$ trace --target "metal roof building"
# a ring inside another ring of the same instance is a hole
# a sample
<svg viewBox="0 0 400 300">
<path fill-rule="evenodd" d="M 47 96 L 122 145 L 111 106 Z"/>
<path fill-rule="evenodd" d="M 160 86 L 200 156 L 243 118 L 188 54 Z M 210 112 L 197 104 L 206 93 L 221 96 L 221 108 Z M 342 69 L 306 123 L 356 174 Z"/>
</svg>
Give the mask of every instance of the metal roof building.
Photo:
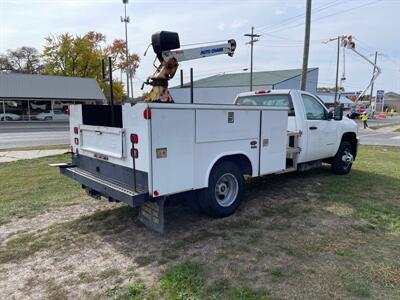
<svg viewBox="0 0 400 300">
<path fill-rule="evenodd" d="M 95 79 L 87 78 L 68 77 L 60 76 L 31 75 L 27 74 L 0 74 L 0 99 L 20 99 L 33 100 L 37 99 L 42 100 L 90 100 L 105 101 L 106 99 Z"/>
<path fill-rule="evenodd" d="M 194 103 L 209 103 L 228 104 L 232 103 L 238 93 L 249 91 L 250 79 L 250 74 L 247 72 L 245 73 L 221 74 L 197 80 L 193 82 L 194 98 Z M 253 72 L 253 90 L 262 89 L 300 89 L 301 69 L 290 69 L 288 70 L 279 70 L 273 71 Z M 170 90 L 175 102 L 180 103 L 186 103 L 190 101 L 190 82 L 179 86 L 172 87 Z M 318 74 L 318 68 L 308 68 L 307 86 L 306 90 L 315 94 L 317 90 Z"/>
<path fill-rule="evenodd" d="M 0 73 L 0 121 L 40 120 L 54 120 L 67 121 L 66 112 L 69 104 L 76 103 L 104 103 L 106 99 L 96 80 L 91 78 L 83 78 L 59 76 L 53 76 L 7 73 Z"/>
</svg>

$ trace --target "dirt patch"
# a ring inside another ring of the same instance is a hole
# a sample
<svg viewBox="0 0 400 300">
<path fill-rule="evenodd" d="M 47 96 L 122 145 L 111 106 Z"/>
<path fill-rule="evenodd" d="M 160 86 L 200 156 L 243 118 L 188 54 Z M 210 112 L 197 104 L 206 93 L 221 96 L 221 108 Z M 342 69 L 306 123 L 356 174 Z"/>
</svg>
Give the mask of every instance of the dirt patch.
<svg viewBox="0 0 400 300">
<path fill-rule="evenodd" d="M 67 206 L 56 209 L 49 210 L 49 211 L 32 218 L 16 218 L 10 222 L 0 225 L 0 243 L 4 243 L 10 236 L 17 234 L 27 233 L 44 229 L 54 224 L 66 222 L 80 217 L 86 215 L 91 214 L 97 210 L 110 208 L 112 205 L 104 201 L 98 201 L 91 199 L 87 199 L 87 201 L 82 201 L 82 204 Z"/>
</svg>

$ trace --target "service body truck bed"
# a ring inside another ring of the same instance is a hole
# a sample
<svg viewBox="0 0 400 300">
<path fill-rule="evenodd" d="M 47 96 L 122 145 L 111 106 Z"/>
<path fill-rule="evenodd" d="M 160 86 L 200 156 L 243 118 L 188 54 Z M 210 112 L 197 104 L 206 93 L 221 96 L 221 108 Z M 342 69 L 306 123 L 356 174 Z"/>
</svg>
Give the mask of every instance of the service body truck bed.
<svg viewBox="0 0 400 300">
<path fill-rule="evenodd" d="M 163 207 L 167 196 L 194 190 L 192 195 L 206 214 L 217 217 L 223 217 L 232 214 L 239 205 L 244 189 L 243 175 L 256 176 L 294 171 L 301 171 L 320 166 L 322 162 L 329 163 L 333 172 L 340 175 L 348 174 L 357 153 L 357 125 L 351 120 L 344 118 L 340 106 L 330 112 L 316 96 L 297 90 L 259 90 L 238 95 L 233 105 L 218 105 L 155 103 L 139 103 L 132 106 L 128 104 L 114 107 L 114 118 L 111 118 L 112 107 L 103 105 L 74 105 L 70 107 L 70 127 L 72 151 L 72 163 L 59 166 L 62 173 L 79 181 L 89 194 L 94 197 L 104 196 L 112 201 L 122 201 L 133 207 L 140 207 L 140 220 L 155 230 L 163 231 Z"/>
<path fill-rule="evenodd" d="M 140 103 L 132 106 L 127 104 L 117 108 L 115 114 L 116 125 L 110 127 L 110 106 L 94 106 L 70 105 L 70 127 L 72 151 L 72 163 L 60 167 L 62 173 L 80 182 L 91 196 L 103 196 L 113 200 L 122 201 L 133 207 L 141 207 L 145 204 L 166 196 L 188 191 L 208 188 L 210 175 L 214 167 L 223 161 L 230 160 L 238 165 L 243 173 L 253 176 L 257 176 L 275 173 L 285 170 L 286 166 L 287 122 L 287 108 L 256 107 L 247 107 L 231 105 L 204 105 L 182 104 Z"/>
</svg>

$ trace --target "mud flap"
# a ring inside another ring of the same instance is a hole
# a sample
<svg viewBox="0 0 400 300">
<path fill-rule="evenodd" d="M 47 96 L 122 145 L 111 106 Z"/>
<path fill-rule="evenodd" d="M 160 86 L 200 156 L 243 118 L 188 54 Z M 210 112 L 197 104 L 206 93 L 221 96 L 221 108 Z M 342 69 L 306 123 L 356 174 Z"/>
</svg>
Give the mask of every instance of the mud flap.
<svg viewBox="0 0 400 300">
<path fill-rule="evenodd" d="M 161 197 L 155 202 L 146 201 L 140 208 L 139 215 L 139 220 L 145 225 L 155 231 L 160 233 L 164 233 L 164 206 L 166 199 L 165 197 Z"/>
</svg>

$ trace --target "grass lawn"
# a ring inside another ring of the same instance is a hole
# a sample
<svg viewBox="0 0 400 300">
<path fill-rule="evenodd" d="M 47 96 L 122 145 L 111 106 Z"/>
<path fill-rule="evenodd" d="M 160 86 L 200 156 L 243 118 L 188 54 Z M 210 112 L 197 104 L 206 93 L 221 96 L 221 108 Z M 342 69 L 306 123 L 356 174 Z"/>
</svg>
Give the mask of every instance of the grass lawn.
<svg viewBox="0 0 400 300">
<path fill-rule="evenodd" d="M 107 299 L 164 299 L 168 300 L 189 299 L 218 299 L 241 300 L 274 299 L 400 299 L 400 148 L 361 146 L 357 159 L 350 174 L 346 176 L 334 176 L 327 166 L 312 171 L 253 179 L 249 181 L 245 199 L 236 214 L 224 219 L 215 220 L 188 212 L 184 206 L 171 207 L 167 214 L 169 228 L 164 236 L 153 233 L 136 222 L 136 212 L 125 206 L 104 207 L 96 212 L 64 222 L 52 224 L 45 228 L 17 233 L 0 242 L 0 268 L 5 276 L 0 276 L 0 287 L 7 287 L 7 295 L 28 295 L 39 298 L 60 299 L 66 298 Z M 33 220 L 45 211 L 88 201 L 78 184 L 57 174 L 57 170 L 47 167 L 48 163 L 66 161 L 66 156 L 0 164 L 0 229 L 14 224 L 16 218 Z M 31 268 L 36 271 L 29 277 Z"/>
<path fill-rule="evenodd" d="M 50 208 L 59 207 L 81 202 L 83 194 L 79 184 L 63 176 L 59 176 L 59 172 L 57 168 L 51 168 L 47 164 L 59 162 L 68 162 L 67 155 L 61 155 L 46 158 L 20 161 L 0 164 L 0 224 L 8 222 L 13 219 L 18 218 L 32 217 L 45 211 Z"/>
</svg>

